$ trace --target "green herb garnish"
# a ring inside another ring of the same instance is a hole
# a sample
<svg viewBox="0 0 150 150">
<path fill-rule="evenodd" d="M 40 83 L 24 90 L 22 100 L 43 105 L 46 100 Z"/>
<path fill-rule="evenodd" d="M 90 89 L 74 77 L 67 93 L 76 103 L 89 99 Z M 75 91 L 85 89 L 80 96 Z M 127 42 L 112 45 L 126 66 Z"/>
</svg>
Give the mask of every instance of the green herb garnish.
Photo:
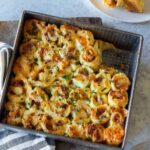
<svg viewBox="0 0 150 150">
<path fill-rule="evenodd" d="M 34 64 L 37 65 L 38 65 L 38 58 L 34 58 Z"/>
<path fill-rule="evenodd" d="M 28 109 L 31 108 L 31 102 L 27 102 L 26 105 L 27 110 Z"/>
<path fill-rule="evenodd" d="M 65 75 L 61 78 L 67 79 L 66 80 L 70 79 L 70 75 Z"/>
</svg>

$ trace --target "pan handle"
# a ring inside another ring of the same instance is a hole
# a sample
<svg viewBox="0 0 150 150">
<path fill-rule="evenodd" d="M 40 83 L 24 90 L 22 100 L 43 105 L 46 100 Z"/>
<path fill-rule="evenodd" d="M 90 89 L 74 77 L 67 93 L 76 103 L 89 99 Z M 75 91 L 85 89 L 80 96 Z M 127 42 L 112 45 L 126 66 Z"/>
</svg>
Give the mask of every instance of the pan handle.
<svg viewBox="0 0 150 150">
<path fill-rule="evenodd" d="M 102 22 L 101 18 L 97 17 L 77 17 L 73 18 L 64 18 L 67 20 L 71 21 L 71 23 L 74 23 L 72 24 L 76 26 L 77 22 L 79 24 L 81 28 L 85 28 L 89 29 L 89 28 L 93 29 L 94 27 L 94 29 L 100 27 L 98 26 L 102 26 Z"/>
<path fill-rule="evenodd" d="M 88 24 L 89 26 L 99 26 L 99 25 L 102 26 L 102 21 L 100 17 L 75 17 L 75 18 L 69 18 L 69 20 L 73 21 L 73 22 L 79 22 L 79 23 L 83 23 L 85 25 L 85 24 Z M 67 19 L 68 19 L 68 18 Z"/>
<path fill-rule="evenodd" d="M 13 47 L 5 43 L 1 42 L 0 43 L 0 96 L 3 88 L 3 85 L 5 80 L 5 76 L 8 68 L 11 56 L 13 51 Z"/>
</svg>

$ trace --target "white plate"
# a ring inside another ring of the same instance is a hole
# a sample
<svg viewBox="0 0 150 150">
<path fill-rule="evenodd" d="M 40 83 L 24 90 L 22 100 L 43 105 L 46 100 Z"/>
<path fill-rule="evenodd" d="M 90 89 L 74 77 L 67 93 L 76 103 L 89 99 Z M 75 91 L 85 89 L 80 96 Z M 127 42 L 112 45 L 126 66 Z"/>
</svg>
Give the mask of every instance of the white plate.
<svg viewBox="0 0 150 150">
<path fill-rule="evenodd" d="M 96 7 L 102 12 L 108 16 L 117 20 L 123 21 L 124 22 L 137 23 L 141 22 L 150 21 L 150 0 L 144 0 L 145 5 L 144 12 L 145 13 L 137 13 L 129 12 L 126 10 L 122 8 L 112 8 L 114 9 L 106 7 L 103 3 L 103 0 L 90 0 L 92 4 Z"/>
</svg>

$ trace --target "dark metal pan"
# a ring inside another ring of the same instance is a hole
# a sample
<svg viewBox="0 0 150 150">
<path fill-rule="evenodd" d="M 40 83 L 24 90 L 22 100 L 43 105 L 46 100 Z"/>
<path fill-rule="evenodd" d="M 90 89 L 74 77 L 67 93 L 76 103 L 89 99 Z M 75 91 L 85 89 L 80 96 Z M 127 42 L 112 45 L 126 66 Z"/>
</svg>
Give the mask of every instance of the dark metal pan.
<svg viewBox="0 0 150 150">
<path fill-rule="evenodd" d="M 124 148 L 128 125 L 131 108 L 134 92 L 137 73 L 141 54 L 143 39 L 144 38 L 140 35 L 123 31 L 110 28 L 101 25 L 97 26 L 93 23 L 93 25 L 90 25 L 76 21 L 69 21 L 71 20 L 56 17 L 38 13 L 29 11 L 24 11 L 21 18 L 18 29 L 13 49 L 13 53 L 8 67 L 6 76 L 3 87 L 1 100 L 0 103 L 0 125 L 5 128 L 17 131 L 27 132 L 28 133 L 46 137 L 53 139 L 70 142 L 73 143 L 82 145 L 95 148 L 99 148 L 105 150 L 122 149 Z M 113 66 L 123 71 L 127 74 L 131 81 L 131 86 L 128 93 L 129 95 L 129 103 L 127 107 L 129 113 L 126 120 L 125 127 L 125 136 L 122 144 L 118 147 L 111 146 L 98 143 L 93 143 L 91 142 L 78 139 L 75 139 L 63 136 L 55 135 L 50 134 L 20 127 L 9 125 L 2 123 L 2 120 L 4 116 L 4 104 L 6 99 L 6 95 L 13 64 L 14 61 L 17 55 L 19 46 L 22 38 L 22 32 L 25 20 L 31 18 L 42 20 L 46 22 L 53 23 L 57 25 L 60 25 L 66 23 L 71 25 L 78 26 L 78 27 L 90 30 L 93 32 L 95 37 L 114 44 L 117 48 L 116 50 L 109 50 L 104 52 L 103 57 L 104 63 L 110 66 Z M 124 68 L 121 67 L 120 64 L 124 64 Z"/>
</svg>

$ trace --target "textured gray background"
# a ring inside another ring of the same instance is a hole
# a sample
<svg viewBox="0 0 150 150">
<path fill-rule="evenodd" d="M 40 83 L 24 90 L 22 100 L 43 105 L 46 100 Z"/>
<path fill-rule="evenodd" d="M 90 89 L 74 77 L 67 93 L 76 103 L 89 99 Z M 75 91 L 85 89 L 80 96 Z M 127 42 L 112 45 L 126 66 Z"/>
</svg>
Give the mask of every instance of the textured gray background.
<svg viewBox="0 0 150 150">
<path fill-rule="evenodd" d="M 129 123 L 129 130 L 127 138 L 127 142 L 125 150 L 129 150 L 132 146 L 145 141 L 150 140 L 150 102 L 149 94 L 150 92 L 150 35 L 150 22 L 143 23 L 137 24 L 131 24 L 119 22 L 112 20 L 108 18 L 102 14 L 95 8 L 90 4 L 88 0 L 40 0 L 42 1 L 34 0 L 0 0 L 0 20 L 18 20 L 20 17 L 20 15 L 24 9 L 37 11 L 53 15 L 63 17 L 77 17 L 84 16 L 101 17 L 105 26 L 107 26 L 120 29 L 137 33 L 144 35 L 144 40 L 142 56 L 140 66 L 137 82 L 133 104 L 130 122 Z M 6 41 L 11 44 L 15 34 L 16 30 L 12 30 L 7 27 L 5 23 L 0 23 L 0 41 Z M 89 148 L 83 147 L 76 145 L 61 142 L 57 142 L 57 149 L 74 150 L 80 149 L 85 150 L 89 150 Z M 6 38 L 8 34 L 12 35 L 10 39 Z M 16 26 L 16 23 L 10 25 L 12 26 Z"/>
</svg>

